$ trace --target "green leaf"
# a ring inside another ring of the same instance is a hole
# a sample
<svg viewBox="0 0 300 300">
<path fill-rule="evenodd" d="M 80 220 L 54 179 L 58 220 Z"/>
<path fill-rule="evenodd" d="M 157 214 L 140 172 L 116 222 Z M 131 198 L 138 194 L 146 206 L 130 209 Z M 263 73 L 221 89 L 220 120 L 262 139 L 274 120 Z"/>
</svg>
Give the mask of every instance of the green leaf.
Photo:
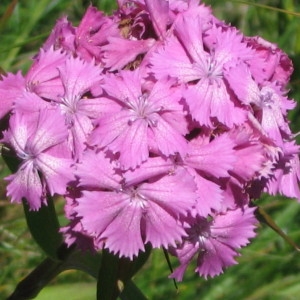
<svg viewBox="0 0 300 300">
<path fill-rule="evenodd" d="M 62 272 L 66 270 L 74 269 L 86 272 L 95 278 L 97 277 L 98 271 L 101 264 L 101 255 L 96 253 L 91 253 L 87 251 L 83 252 L 77 249 L 75 245 L 68 247 L 63 243 L 58 249 L 57 253 L 59 254 L 60 261 L 52 259 L 48 257 L 40 264 L 27 276 L 19 283 L 13 293 L 7 300 L 20 300 L 31 299 L 37 296 L 42 289 L 52 280 Z"/>
<path fill-rule="evenodd" d="M 109 300 L 116 299 L 120 293 L 120 290 L 118 284 L 118 267 L 119 259 L 115 256 L 111 254 L 106 250 L 103 250 L 102 257 L 102 263 L 99 271 L 97 287 L 97 299 L 102 300 Z"/>
<path fill-rule="evenodd" d="M 286 276 L 277 280 L 272 281 L 274 282 L 269 282 L 258 288 L 254 290 L 251 294 L 247 296 L 246 300 L 253 300 L 270 299 L 274 300 L 289 299 L 298 299 L 300 290 L 299 285 L 300 276 L 297 274 L 289 276 Z"/>
<path fill-rule="evenodd" d="M 26 23 L 24 23 L 20 33 L 16 36 L 15 43 L 16 44 L 23 44 L 27 40 L 31 33 L 45 14 L 47 11 L 47 7 L 50 5 L 48 4 L 52 1 L 46 0 L 35 1 L 35 5 L 33 8 L 30 13 L 30 17 L 28 18 Z M 8 53 L 6 54 L 6 58 L 4 62 L 3 60 L 2 66 L 5 70 L 9 69 L 19 53 L 20 49 L 20 47 L 12 47 Z"/>
<path fill-rule="evenodd" d="M 85 283 L 75 282 L 77 283 L 67 284 L 60 284 L 52 286 L 48 286 L 43 289 L 36 299 L 39 300 L 47 300 L 60 299 L 83 300 L 88 300 L 95 299 L 95 283 Z"/>
<path fill-rule="evenodd" d="M 151 252 L 151 247 L 146 245 L 146 251 L 140 253 L 138 257 L 134 258 L 132 261 L 128 258 L 121 257 L 120 259 L 118 256 L 112 254 L 106 250 L 103 250 L 102 255 L 102 263 L 99 272 L 97 288 L 97 299 L 106 300 L 112 300 L 116 299 L 123 291 L 125 292 L 124 296 L 131 291 L 129 287 L 133 285 L 126 286 L 129 281 L 136 272 L 144 265 L 148 258 Z"/>
<path fill-rule="evenodd" d="M 50 258 L 47 258 L 37 267 L 26 277 L 18 284 L 15 290 L 11 296 L 6 300 L 22 300 L 31 299 L 35 298 L 43 287 L 45 286 L 63 270 L 62 265 L 63 267 L 63 262 L 55 261 Z"/>
<path fill-rule="evenodd" d="M 133 300 L 131 299 L 138 300 L 147 300 L 147 299 L 137 286 L 131 281 L 133 280 L 128 280 L 130 281 L 127 281 L 126 285 L 123 291 L 120 296 L 121 299 L 124 300 Z"/>
<path fill-rule="evenodd" d="M 18 0 L 13 0 L 8 6 L 6 9 L 5 13 L 1 16 L 0 21 L 0 34 L 3 31 L 7 22 L 11 16 L 18 2 Z"/>
<path fill-rule="evenodd" d="M 59 225 L 58 220 L 52 198 L 48 196 L 48 202 L 47 206 L 43 205 L 38 211 L 31 211 L 27 203 L 23 201 L 24 212 L 26 217 L 27 224 L 32 236 L 43 251 L 50 257 L 55 260 L 60 259 L 58 256 L 58 251 L 57 251 L 63 240 L 62 236 L 59 232 Z"/>
<path fill-rule="evenodd" d="M 79 250 L 77 250 L 73 252 L 72 253 L 65 262 L 64 265 L 64 270 L 73 269 L 79 270 L 84 272 L 97 279 L 102 260 L 102 255 L 99 253 L 92 253 L 88 251 L 83 252 Z"/>
</svg>

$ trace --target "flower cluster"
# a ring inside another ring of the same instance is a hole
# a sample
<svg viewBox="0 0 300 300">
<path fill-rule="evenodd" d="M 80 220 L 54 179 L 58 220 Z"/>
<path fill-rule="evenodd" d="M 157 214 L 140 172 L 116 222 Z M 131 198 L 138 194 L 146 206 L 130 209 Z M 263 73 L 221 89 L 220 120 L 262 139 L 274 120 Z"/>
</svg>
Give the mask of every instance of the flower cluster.
<svg viewBox="0 0 300 300">
<path fill-rule="evenodd" d="M 208 7 L 195 0 L 118 0 L 119 9 L 109 16 L 90 6 L 77 27 L 72 25 L 65 16 L 58 21 L 51 34 L 33 60 L 33 64 L 25 76 L 20 73 L 4 75 L 0 83 L 0 117 L 7 126 L 3 132 L 2 142 L 14 152 L 19 161 L 19 170 L 8 177 L 7 193 L 13 202 L 20 202 L 24 197 L 32 210 L 38 210 L 43 205 L 47 205 L 47 195 L 62 194 L 66 200 L 66 215 L 70 222 L 62 231 L 68 244 L 75 242 L 83 247 L 98 250 L 105 248 L 116 254 L 133 259 L 148 243 L 154 248 L 163 247 L 178 258 L 179 265 L 170 276 L 181 281 L 189 263 L 196 257 L 197 265 L 195 271 L 205 278 L 222 273 L 223 269 L 236 263 L 237 250 L 246 245 L 255 234 L 256 221 L 251 203 L 264 192 L 283 195 L 300 199 L 299 182 L 300 172 L 297 146 L 287 120 L 287 112 L 295 107 L 295 102 L 287 98 L 286 88 L 293 67 L 287 55 L 276 46 L 258 37 L 247 37 L 235 28 L 217 19 Z"/>
</svg>

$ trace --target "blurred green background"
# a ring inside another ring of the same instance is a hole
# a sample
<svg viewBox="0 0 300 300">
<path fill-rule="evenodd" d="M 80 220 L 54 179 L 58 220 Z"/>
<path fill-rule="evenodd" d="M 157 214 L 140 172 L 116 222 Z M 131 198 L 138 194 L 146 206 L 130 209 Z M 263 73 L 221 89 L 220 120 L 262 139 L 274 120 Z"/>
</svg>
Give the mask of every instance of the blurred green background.
<svg viewBox="0 0 300 300">
<path fill-rule="evenodd" d="M 204 280 L 193 273 L 193 265 L 187 272 L 183 282 L 178 284 L 178 291 L 174 286 L 173 281 L 166 278 L 170 273 L 162 251 L 154 251 L 143 270 L 135 276 L 134 281 L 149 299 L 161 300 L 170 299 L 190 299 L 215 300 L 219 299 L 274 300 L 298 300 L 300 293 L 300 254 L 267 226 L 261 225 L 258 229 L 258 235 L 249 246 L 241 251 L 242 255 L 238 258 L 239 264 L 230 268 L 222 275 L 213 279 Z M 116 7 L 113 0 L 90 1 L 80 0 L 22 0 L 18 1 L 0 0 L 0 67 L 6 71 L 14 72 L 19 69 L 26 70 L 30 64 L 30 59 L 36 52 L 53 27 L 57 18 L 67 15 L 76 26 L 90 2 L 101 9 L 110 12 Z M 237 27 L 246 35 L 253 36 L 258 35 L 279 45 L 293 60 L 295 71 L 290 84 L 290 97 L 300 102 L 300 1 L 284 0 L 254 1 L 248 4 L 237 1 L 216 0 L 212 1 L 202 1 L 212 7 L 216 16 Z M 0 183 L 0 299 L 5 299 L 14 289 L 19 280 L 28 274 L 44 257 L 31 238 L 27 229 L 21 206 L 9 204 L 5 196 L 5 183 L 2 179 Z M 94 299 L 96 294 L 96 280 L 81 272 L 75 271 L 66 271 L 59 276 L 35 298 L 41 300 L 60 299 L 85 300 Z M 294 200 L 277 197 L 266 197 L 258 202 L 293 240 L 300 245 L 300 205 Z M 291 126 L 294 132 L 300 131 L 299 107 L 290 114 Z M 9 173 L 1 161 L 0 162 L 1 179 Z M 299 14 L 285 13 L 277 10 L 254 5 L 265 5 Z M 63 203 L 59 200 L 57 209 L 62 215 Z"/>
</svg>

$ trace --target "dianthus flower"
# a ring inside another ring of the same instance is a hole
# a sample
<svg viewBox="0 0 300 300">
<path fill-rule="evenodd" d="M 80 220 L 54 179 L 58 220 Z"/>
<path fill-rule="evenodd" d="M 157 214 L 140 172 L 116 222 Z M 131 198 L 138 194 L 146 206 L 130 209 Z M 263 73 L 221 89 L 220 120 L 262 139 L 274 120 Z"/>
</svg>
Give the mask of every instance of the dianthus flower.
<svg viewBox="0 0 300 300">
<path fill-rule="evenodd" d="M 7 195 L 11 197 L 13 202 L 20 202 L 24 197 L 32 210 L 38 210 L 42 204 L 46 204 L 47 193 L 54 196 L 54 193 L 63 194 L 66 192 L 66 183 L 73 179 L 74 177 L 71 171 L 72 161 L 68 150 L 65 145 L 65 141 L 67 136 L 67 131 L 62 118 L 56 110 L 44 110 L 33 115 L 15 113 L 10 119 L 10 124 L 9 129 L 5 132 L 3 141 L 15 151 L 17 157 L 20 161 L 20 165 L 17 172 L 5 178 L 9 181 L 7 188 Z"/>
<path fill-rule="evenodd" d="M 76 211 L 85 232 L 94 238 L 96 246 L 99 250 L 104 246 L 113 252 L 132 259 L 140 250 L 144 251 L 144 244 L 150 242 L 153 247 L 158 247 L 171 245 L 175 246 L 175 241 L 180 241 L 185 234 L 182 225 L 179 220 L 179 215 L 186 215 L 196 201 L 196 186 L 191 175 L 182 168 L 166 174 L 154 175 L 144 170 L 142 165 L 138 170 L 139 176 L 130 175 L 131 180 L 127 183 L 127 176 L 126 172 L 120 175 L 120 171 L 110 162 L 110 158 L 105 156 L 103 152 L 87 151 L 75 174 L 79 177 L 79 186 L 83 188 L 81 197 L 76 200 Z M 101 211 L 101 218 L 98 217 Z M 151 158 L 147 161 L 151 163 Z"/>
<path fill-rule="evenodd" d="M 8 177 L 7 194 L 14 203 L 26 199 L 31 209 L 37 210 L 47 202 L 47 195 L 60 194 L 66 198 L 65 214 L 70 223 L 62 229 L 67 244 L 94 251 L 107 249 L 117 255 L 135 259 L 148 243 L 152 248 L 163 248 L 179 259 L 179 265 L 170 276 L 181 281 L 189 264 L 196 257 L 196 272 L 205 278 L 216 276 L 235 263 L 239 252 L 255 235 L 256 224 L 254 202 L 264 192 L 300 198 L 299 182 L 300 178 L 299 150 L 287 119 L 288 112 L 295 107 L 295 102 L 287 98 L 287 86 L 293 67 L 287 55 L 275 45 L 256 37 L 246 37 L 237 29 L 217 19 L 209 8 L 195 0 L 118 0 L 119 8 L 110 17 L 91 5 L 76 28 L 65 17 L 59 20 L 25 76 L 20 73 L 3 76 L 0 82 L 0 116 L 7 127 L 3 134 L 3 141 L 15 154 L 19 162 L 19 170 Z"/>
<path fill-rule="evenodd" d="M 152 147 L 157 148 L 162 155 L 168 156 L 176 153 L 185 154 L 187 145 L 184 136 L 187 132 L 187 124 L 182 107 L 179 102 L 181 96 L 180 91 L 176 90 L 172 87 L 173 80 L 163 80 L 148 84 L 143 80 L 140 69 L 135 71 L 123 71 L 117 76 L 107 76 L 103 88 L 110 97 L 107 97 L 107 102 L 119 107 L 118 111 L 113 111 L 102 116 L 98 121 L 98 126 L 92 134 L 89 143 L 100 148 L 105 147 L 115 153 L 120 152 L 120 164 L 126 169 L 131 168 L 135 168 L 148 159 Z"/>
<path fill-rule="evenodd" d="M 18 74 L 12 74 L 10 73 L 5 76 L 3 76 L 2 80 L 0 82 L 0 119 L 2 119 L 5 115 L 11 111 L 16 100 L 20 95 L 24 86 L 25 81 L 23 76 L 22 76 L 21 72 L 16 73 Z"/>
<path fill-rule="evenodd" d="M 187 230 L 188 236 L 181 245 L 171 250 L 179 258 L 180 266 L 172 273 L 170 277 L 181 281 L 185 270 L 194 256 L 197 256 L 197 267 L 195 271 L 199 273 L 203 277 L 219 275 L 225 266 L 226 267 L 237 263 L 233 258 L 239 254 L 235 250 L 249 243 L 249 238 L 255 237 L 255 218 L 253 214 L 254 209 L 247 207 L 245 209 L 239 208 L 233 210 L 229 210 L 223 213 L 214 213 L 208 218 L 204 218 L 198 217 L 194 219 L 192 218 L 186 219 L 190 226 Z"/>
</svg>

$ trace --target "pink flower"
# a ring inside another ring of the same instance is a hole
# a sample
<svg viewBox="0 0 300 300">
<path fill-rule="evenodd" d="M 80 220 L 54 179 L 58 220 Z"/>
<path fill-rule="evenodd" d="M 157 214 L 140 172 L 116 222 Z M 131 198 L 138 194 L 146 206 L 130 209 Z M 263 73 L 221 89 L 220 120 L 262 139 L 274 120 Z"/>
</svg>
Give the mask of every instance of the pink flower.
<svg viewBox="0 0 300 300">
<path fill-rule="evenodd" d="M 107 78 L 103 87 L 110 97 L 107 97 L 107 101 L 119 104 L 119 111 L 106 114 L 99 119 L 98 126 L 92 133 L 89 143 L 100 148 L 106 147 L 115 153 L 120 153 L 120 161 L 122 166 L 126 169 L 135 168 L 148 159 L 151 149 L 149 144 L 150 137 L 162 155 L 168 156 L 177 153 L 183 155 L 186 151 L 187 144 L 183 136 L 187 133 L 187 125 L 182 107 L 179 103 L 180 95 L 172 86 L 173 81 L 165 80 L 161 80 L 154 83 L 152 89 L 144 88 L 143 79 L 138 69 L 132 72 L 124 71 L 118 76 L 111 76 Z"/>
<path fill-rule="evenodd" d="M 88 92 L 92 93 L 93 87 L 100 84 L 102 78 L 101 75 L 102 69 L 96 66 L 91 62 L 86 62 L 79 59 L 70 57 L 66 60 L 64 65 L 58 68 L 60 77 L 64 91 L 59 96 L 57 102 L 64 116 L 70 133 L 69 136 L 69 144 L 75 158 L 79 158 L 82 154 L 82 152 L 86 146 L 85 143 L 93 128 L 92 120 L 101 114 L 102 101 L 96 98 L 85 96 Z"/>
<path fill-rule="evenodd" d="M 288 137 L 291 133 L 286 119 L 287 111 L 293 109 L 295 106 L 295 102 L 287 99 L 287 98 L 279 88 L 279 87 L 271 83 L 265 83 L 264 85 L 260 86 L 255 82 L 251 75 L 250 71 L 247 66 L 243 64 L 239 64 L 235 68 L 229 69 L 227 77 L 230 85 L 241 102 L 248 105 L 253 105 L 253 113 L 264 131 L 263 134 L 266 134 L 276 145 L 281 146 L 284 138 Z"/>
<path fill-rule="evenodd" d="M 262 142 L 260 141 L 261 135 L 257 135 L 248 123 L 244 123 L 244 124 L 236 128 L 232 129 L 229 133 L 230 138 L 236 143 L 234 148 L 235 152 L 235 160 L 233 164 L 233 168 L 229 171 L 230 175 L 235 177 L 242 183 L 246 183 L 256 178 L 263 167 L 263 165 L 268 159 L 263 146 Z"/>
<path fill-rule="evenodd" d="M 191 211 L 191 215 L 195 217 L 198 215 L 202 217 L 206 217 L 210 215 L 212 211 L 219 210 L 221 209 L 223 201 L 223 192 L 221 188 L 218 184 L 211 180 L 207 179 L 203 173 L 199 172 L 192 168 L 186 166 L 186 170 L 194 177 L 194 181 L 197 187 L 196 193 L 197 200 L 194 206 Z"/>
<path fill-rule="evenodd" d="M 79 25 L 76 29 L 75 35 L 75 39 L 76 53 L 83 59 L 87 61 L 95 61 L 98 63 L 102 63 L 102 53 L 101 47 L 108 43 L 107 38 L 115 36 L 119 37 L 118 23 L 112 21 L 112 18 L 105 16 L 103 12 L 99 11 L 96 7 L 89 6 Z"/>
<path fill-rule="evenodd" d="M 163 40 L 165 36 L 166 33 L 169 20 L 169 1 L 163 0 L 145 0 L 146 8 L 149 13 L 155 32 L 159 39 Z"/>
<path fill-rule="evenodd" d="M 249 62 L 250 67 L 253 77 L 258 84 L 263 84 L 264 82 L 269 81 L 278 84 L 283 87 L 287 84 L 293 71 L 293 67 L 292 62 L 289 58 L 278 46 L 267 41 L 260 37 L 256 36 L 257 37 L 246 37 L 245 40 L 255 51 L 251 58 Z"/>
<path fill-rule="evenodd" d="M 96 248 L 101 249 L 103 245 L 111 251 L 130 258 L 137 256 L 139 251 L 144 251 L 144 244 L 149 242 L 154 247 L 158 247 L 171 245 L 175 246 L 175 241 L 181 241 L 184 234 L 183 228 L 179 221 L 179 216 L 186 215 L 195 202 L 195 191 L 196 187 L 192 177 L 182 168 L 170 173 L 166 173 L 156 176 L 147 172 L 147 176 L 142 176 L 142 181 L 139 176 L 131 177 L 130 184 L 127 183 L 127 173 L 121 175 L 114 165 L 110 163 L 110 158 L 105 156 L 103 152 L 94 153 L 89 150 L 84 157 L 82 163 L 78 165 L 77 174 L 80 186 L 84 187 L 81 197 L 77 199 L 77 204 L 74 208 L 85 232 L 94 238 Z M 138 172 L 142 173 L 143 165 L 141 165 Z"/>
<path fill-rule="evenodd" d="M 299 148 L 300 147 L 293 142 L 286 142 L 284 145 L 282 154 L 281 152 L 278 159 L 274 164 L 274 169 L 271 175 L 267 184 L 266 191 L 274 196 L 278 193 L 287 197 L 295 198 L 300 202 L 300 190 L 299 186 L 300 176 Z"/>
<path fill-rule="evenodd" d="M 170 276 L 181 281 L 188 265 L 196 258 L 196 272 L 205 278 L 216 276 L 233 264 L 240 248 L 246 245 L 254 235 L 256 221 L 251 203 L 264 192 L 300 198 L 300 173 L 299 150 L 287 118 L 288 112 L 295 107 L 295 102 L 287 98 L 286 87 L 292 72 L 292 63 L 285 53 L 276 46 L 258 37 L 250 38 L 213 16 L 211 9 L 195 0 L 118 0 L 119 9 L 109 17 L 91 5 L 76 28 L 65 17 L 59 20 L 24 78 L 20 73 L 3 76 L 0 82 L 0 116 L 3 120 L 3 141 L 15 155 L 19 164 L 18 170 L 8 178 L 7 194 L 14 203 L 26 200 L 33 211 L 47 203 L 47 197 L 56 193 L 66 198 L 65 215 L 71 222 L 61 230 L 69 246 L 75 243 L 81 248 L 96 251 L 106 249 L 115 254 L 133 259 L 148 244 L 154 248 L 164 247 L 178 258 L 180 265 Z"/>
<path fill-rule="evenodd" d="M 60 50 L 56 51 L 52 48 L 46 51 L 42 49 L 40 50 L 39 54 L 35 59 L 33 64 L 26 75 L 25 79 L 26 81 L 26 90 L 35 93 L 42 98 L 49 101 L 53 100 L 57 100 L 58 96 L 62 93 L 63 89 L 59 75 L 58 68 L 63 65 L 67 57 L 66 54 L 61 52 Z"/>
<path fill-rule="evenodd" d="M 109 37 L 108 40 L 110 42 L 102 47 L 103 55 L 103 61 L 105 68 L 109 68 L 110 71 L 120 70 L 124 67 L 131 62 L 135 61 L 138 56 L 144 54 L 154 45 L 155 41 L 154 39 L 140 40 L 130 40 L 118 37 Z"/>
<path fill-rule="evenodd" d="M 192 142 L 190 142 L 188 151 L 184 161 L 187 165 L 198 170 L 202 171 L 207 174 L 210 174 L 218 178 L 221 177 L 229 177 L 228 171 L 232 169 L 235 158 L 235 150 L 233 149 L 235 145 L 232 139 L 228 135 L 224 134 L 217 137 L 210 142 L 204 139 L 202 141 L 200 138 L 192 140 Z M 218 157 L 218 160 L 215 158 Z"/>
<path fill-rule="evenodd" d="M 222 214 L 214 213 L 212 217 L 204 218 L 199 217 L 193 218 L 189 218 L 187 221 L 191 228 L 186 229 L 188 237 L 184 238 L 184 242 L 177 247 L 172 247 L 170 252 L 179 258 L 180 266 L 172 273 L 170 277 L 175 279 L 181 281 L 188 265 L 192 260 L 194 256 L 197 256 L 197 266 L 195 270 L 201 276 L 207 278 L 208 276 L 213 277 L 223 272 L 223 268 L 236 264 L 234 257 L 238 255 L 237 250 L 249 243 L 249 239 L 255 236 L 254 228 L 257 222 L 253 214 L 254 208 L 244 207 L 233 210 L 229 210 Z"/>
<path fill-rule="evenodd" d="M 53 28 L 51 33 L 44 44 L 42 48 L 46 51 L 47 51 L 52 48 L 55 50 L 59 49 L 65 52 L 70 53 L 74 53 L 75 51 L 75 29 L 72 25 L 67 19 L 67 17 L 62 17 L 61 19 L 57 20 L 55 27 Z"/>
<path fill-rule="evenodd" d="M 50 102 L 46 101 L 40 97 L 35 93 L 24 90 L 23 90 L 19 97 L 16 100 L 14 106 L 14 111 L 16 111 L 19 113 L 24 114 L 28 114 L 28 118 L 30 115 L 38 112 L 45 109 L 53 109 L 53 105 Z"/>
<path fill-rule="evenodd" d="M 38 113 L 26 114 L 14 114 L 10 119 L 10 126 L 7 132 L 4 133 L 4 141 L 16 154 L 20 161 L 20 165 L 17 172 L 5 178 L 9 181 L 7 188 L 7 195 L 11 197 L 12 202 L 21 202 L 24 197 L 32 210 L 38 210 L 42 204 L 47 204 L 46 195 L 48 191 L 52 196 L 54 193 L 65 194 L 67 183 L 74 178 L 71 169 L 72 161 L 69 157 L 69 152 L 64 143 L 66 139 L 67 133 L 63 120 L 56 110 L 44 110 Z"/>
<path fill-rule="evenodd" d="M 2 119 L 7 113 L 11 111 L 15 102 L 21 95 L 24 90 L 25 81 L 23 76 L 22 76 L 21 72 L 16 73 L 18 74 L 12 74 L 10 73 L 0 78 L 0 119 Z"/>
<path fill-rule="evenodd" d="M 228 135 L 224 134 L 213 139 L 211 142 L 204 136 L 193 139 L 189 144 L 186 156 L 180 161 L 179 159 L 178 164 L 184 166 L 188 172 L 192 175 L 197 186 L 196 196 L 197 194 L 197 201 L 192 214 L 194 216 L 198 214 L 203 217 L 207 217 L 211 212 L 213 210 L 220 210 L 223 199 L 222 189 L 215 181 L 221 177 L 229 177 L 229 171 L 231 170 L 236 159 L 236 154 L 234 148 L 234 143 Z"/>
<path fill-rule="evenodd" d="M 182 14 L 175 22 L 175 36 L 171 36 L 162 47 L 157 50 L 150 59 L 154 75 L 159 79 L 165 76 L 171 76 L 176 78 L 181 82 L 188 83 L 184 97 L 189 107 L 191 116 L 202 125 L 212 126 L 214 118 L 230 128 L 237 124 L 241 124 L 245 119 L 245 113 L 236 101 L 227 86 L 225 69 L 229 65 L 235 64 L 240 60 L 245 61 L 251 56 L 251 51 L 242 40 L 242 35 L 234 29 L 230 28 L 224 29 L 214 26 L 208 30 L 205 26 L 205 20 L 201 19 L 198 14 L 195 18 L 190 18 L 189 14 Z M 210 42 L 205 45 L 204 34 L 212 37 L 211 39 L 205 38 Z M 205 46 L 209 46 L 207 51 Z"/>
</svg>

